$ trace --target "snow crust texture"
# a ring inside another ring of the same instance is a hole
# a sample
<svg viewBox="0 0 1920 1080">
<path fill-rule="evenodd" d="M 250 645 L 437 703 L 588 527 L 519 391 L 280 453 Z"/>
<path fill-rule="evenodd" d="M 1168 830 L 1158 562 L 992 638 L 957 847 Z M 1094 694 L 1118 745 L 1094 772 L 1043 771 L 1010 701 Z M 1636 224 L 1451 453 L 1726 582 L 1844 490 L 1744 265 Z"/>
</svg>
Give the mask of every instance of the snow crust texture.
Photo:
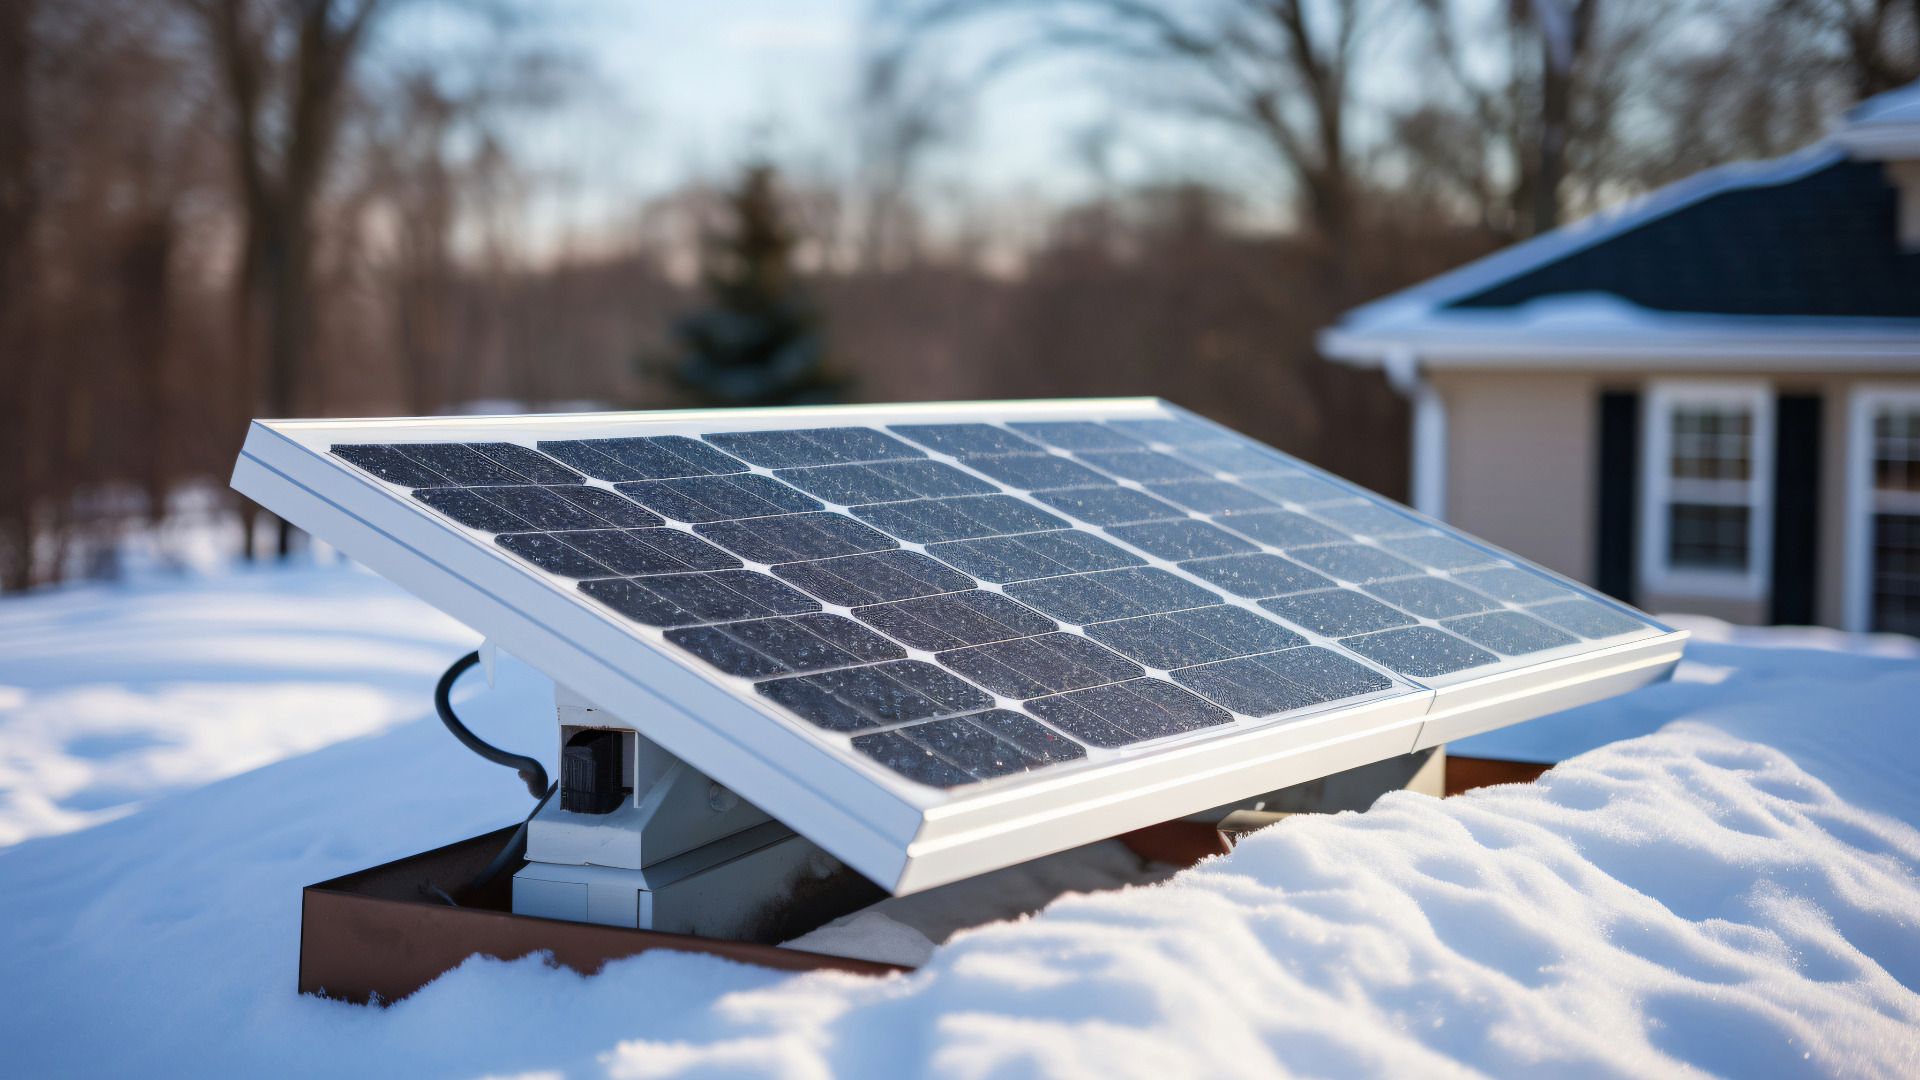
<svg viewBox="0 0 1920 1080">
<path fill-rule="evenodd" d="M 1920 1071 L 1920 879 L 1920 834 L 1905 824 L 1849 806 L 1778 752 L 1698 725 L 1684 725 L 1565 763 L 1536 785 L 1489 789 L 1445 802 L 1396 792 L 1364 814 L 1287 821 L 1164 886 L 1062 900 L 1037 919 L 961 934 L 920 974 L 886 983 L 810 977 L 717 1000 L 733 1031 L 709 1042 L 627 1040 L 604 1059 L 612 1076 L 628 1078 L 744 1073 L 780 1077 L 875 1075 L 1126 1077 L 1579 1075 L 1584 1076 L 1911 1076 Z"/>
<path fill-rule="evenodd" d="M 1167 883 L 1058 899 L 1037 916 L 947 935 L 937 910 L 893 909 L 929 943 L 922 971 L 878 980 L 825 972 L 796 976 L 690 954 L 642 954 L 589 979 L 531 957 L 509 962 L 477 957 L 389 1009 L 359 1007 L 295 994 L 301 886 L 508 824 L 530 807 L 519 780 L 456 746 L 429 713 L 432 680 L 473 638 L 424 606 L 364 573 L 316 571 L 196 579 L 161 588 L 76 589 L 0 603 L 0 749 L 0 820 L 28 838 L 0 849 L 0 1076 L 285 1077 L 956 1077 L 1913 1077 L 1920 1066 L 1920 665 L 1877 642 L 1764 647 L 1745 633 L 1690 647 L 1687 679 L 1523 725 L 1542 752 L 1577 754 L 1533 785 L 1494 788 L 1443 801 L 1397 792 L 1364 813 L 1291 818 Z M 551 683 L 504 657 L 497 690 L 466 683 L 459 707 L 484 738 L 551 758 Z M 60 818 L 44 808 L 80 813 L 91 795 L 113 820 Z"/>
</svg>

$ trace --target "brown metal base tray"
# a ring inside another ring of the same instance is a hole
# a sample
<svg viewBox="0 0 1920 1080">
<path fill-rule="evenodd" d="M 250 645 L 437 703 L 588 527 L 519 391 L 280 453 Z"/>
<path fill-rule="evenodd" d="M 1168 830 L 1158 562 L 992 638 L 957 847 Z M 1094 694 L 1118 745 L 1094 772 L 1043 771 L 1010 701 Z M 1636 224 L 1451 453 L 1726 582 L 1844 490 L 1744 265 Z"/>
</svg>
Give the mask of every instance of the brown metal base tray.
<svg viewBox="0 0 1920 1080">
<path fill-rule="evenodd" d="M 478 874 L 513 835 L 510 827 L 304 888 L 298 991 L 361 1003 L 389 1003 L 401 999 L 476 954 L 508 960 L 540 952 L 549 953 L 553 964 L 594 975 L 609 961 L 657 949 L 704 953 L 776 969 L 798 971 L 825 969 L 879 975 L 910 969 L 895 965 L 785 949 L 770 945 L 556 920 L 512 914 L 510 874 L 504 874 L 481 893 L 464 893 L 460 887 Z M 818 926 L 846 912 L 829 909 L 815 914 Z M 805 912 L 794 935 L 809 929 Z M 885 895 L 875 888 L 872 900 Z"/>
</svg>

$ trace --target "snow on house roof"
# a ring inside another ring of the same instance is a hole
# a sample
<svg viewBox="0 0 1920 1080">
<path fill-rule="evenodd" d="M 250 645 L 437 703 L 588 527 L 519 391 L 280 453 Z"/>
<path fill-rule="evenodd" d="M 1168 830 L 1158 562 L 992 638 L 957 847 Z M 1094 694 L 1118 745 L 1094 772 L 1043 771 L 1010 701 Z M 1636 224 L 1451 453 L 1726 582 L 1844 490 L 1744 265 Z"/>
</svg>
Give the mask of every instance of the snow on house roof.
<svg viewBox="0 0 1920 1080">
<path fill-rule="evenodd" d="M 1321 351 L 1332 359 L 1367 365 L 1417 360 L 1430 366 L 1601 366 L 1804 369 L 1811 363 L 1865 371 L 1920 371 L 1920 253 L 1901 251 L 1894 230 L 1899 195 L 1880 160 L 1901 131 L 1920 152 L 1919 83 L 1869 100 L 1851 112 L 1836 136 L 1788 157 L 1710 169 L 1353 310 L 1320 336 Z"/>
</svg>

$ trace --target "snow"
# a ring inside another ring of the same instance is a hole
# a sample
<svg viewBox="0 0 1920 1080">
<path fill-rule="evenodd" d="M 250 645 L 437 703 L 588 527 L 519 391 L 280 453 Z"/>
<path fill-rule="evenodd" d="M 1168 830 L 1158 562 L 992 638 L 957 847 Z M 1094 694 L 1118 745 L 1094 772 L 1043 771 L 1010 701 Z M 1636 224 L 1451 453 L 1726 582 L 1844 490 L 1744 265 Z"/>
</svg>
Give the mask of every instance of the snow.
<svg viewBox="0 0 1920 1080">
<path fill-rule="evenodd" d="M 1676 682 L 1453 745 L 1452 752 L 1566 761 L 1536 784 L 1486 789 L 1446 801 L 1397 792 L 1362 814 L 1295 817 L 1164 883 L 1058 898 L 1037 915 L 959 931 L 965 902 L 889 901 L 838 928 L 847 942 L 892 937 L 931 958 L 911 976 L 790 975 L 689 954 L 647 953 L 586 979 L 539 961 L 474 959 L 387 1010 L 296 995 L 300 886 L 509 823 L 530 804 L 516 777 L 457 747 L 429 715 L 432 680 L 475 636 L 375 578 L 348 568 L 191 575 L 0 600 L 0 752 L 0 823 L 17 842 L 0 850 L 0 1033 L 8 1075 L 539 1077 L 777 1076 L 1232 1076 L 1263 1075 L 1902 1076 L 1920 1074 L 1920 738 L 1920 666 L 1908 641 L 1704 628 Z M 482 736 L 522 750 L 546 750 L 550 683 L 504 655 L 493 690 L 474 674 L 459 693 Z M 1036 907 L 1050 871 L 1034 869 L 1016 882 L 976 886 L 1015 913 Z M 1115 883 L 1143 870 L 1115 855 Z"/>
</svg>

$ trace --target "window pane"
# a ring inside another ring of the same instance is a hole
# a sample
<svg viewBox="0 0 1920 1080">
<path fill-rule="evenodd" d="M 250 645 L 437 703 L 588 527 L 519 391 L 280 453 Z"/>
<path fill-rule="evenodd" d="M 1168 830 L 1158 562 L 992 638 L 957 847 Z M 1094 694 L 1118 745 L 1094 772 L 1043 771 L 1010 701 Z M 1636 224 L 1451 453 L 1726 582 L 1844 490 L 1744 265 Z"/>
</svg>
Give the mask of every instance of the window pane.
<svg viewBox="0 0 1920 1080">
<path fill-rule="evenodd" d="M 1751 453 L 1752 415 L 1743 407 L 1678 407 L 1672 414 L 1672 441 L 1671 474 L 1675 479 L 1748 480 L 1751 474 Z"/>
<path fill-rule="evenodd" d="M 1748 565 L 1749 508 L 1744 506 L 1709 505 L 1676 503 L 1670 506 L 1669 561 L 1673 567 L 1744 571 Z"/>
<path fill-rule="evenodd" d="M 1881 412 L 1874 418 L 1875 452 L 1875 487 L 1883 491 L 1920 491 L 1920 409 L 1890 409 Z"/>
<path fill-rule="evenodd" d="M 1873 630 L 1920 635 L 1920 515 L 1880 514 L 1875 517 L 1875 561 L 1874 565 Z"/>
</svg>

